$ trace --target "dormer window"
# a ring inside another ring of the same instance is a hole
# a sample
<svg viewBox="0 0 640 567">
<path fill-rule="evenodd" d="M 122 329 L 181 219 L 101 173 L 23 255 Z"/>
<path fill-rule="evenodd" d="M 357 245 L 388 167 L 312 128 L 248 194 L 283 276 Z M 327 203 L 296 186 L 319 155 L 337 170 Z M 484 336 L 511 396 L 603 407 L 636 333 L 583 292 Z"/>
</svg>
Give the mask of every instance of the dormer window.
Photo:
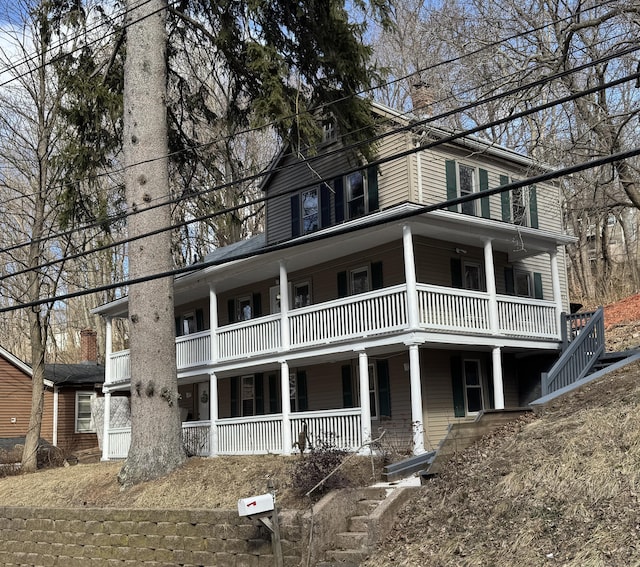
<svg viewBox="0 0 640 567">
<path fill-rule="evenodd" d="M 322 125 L 322 143 L 329 143 L 337 141 L 337 127 L 335 118 L 331 115 L 327 115 L 323 120 Z"/>
</svg>

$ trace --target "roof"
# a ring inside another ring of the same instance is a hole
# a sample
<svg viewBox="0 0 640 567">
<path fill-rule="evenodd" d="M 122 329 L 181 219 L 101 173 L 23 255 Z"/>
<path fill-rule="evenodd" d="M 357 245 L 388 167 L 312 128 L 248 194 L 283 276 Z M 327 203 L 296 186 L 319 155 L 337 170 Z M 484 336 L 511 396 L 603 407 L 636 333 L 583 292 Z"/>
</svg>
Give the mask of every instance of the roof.
<svg viewBox="0 0 640 567">
<path fill-rule="evenodd" d="M 94 363 L 88 362 L 89 363 L 71 364 L 45 364 L 45 378 L 49 380 L 58 386 L 65 385 L 87 385 L 99 383 L 103 383 L 105 379 L 105 367 Z"/>
<path fill-rule="evenodd" d="M 217 248 L 212 251 L 205 256 L 204 263 L 216 263 L 224 261 L 230 261 L 239 257 L 245 257 L 257 252 L 266 246 L 266 237 L 263 232 L 249 239 L 240 241 L 223 247 Z"/>
</svg>

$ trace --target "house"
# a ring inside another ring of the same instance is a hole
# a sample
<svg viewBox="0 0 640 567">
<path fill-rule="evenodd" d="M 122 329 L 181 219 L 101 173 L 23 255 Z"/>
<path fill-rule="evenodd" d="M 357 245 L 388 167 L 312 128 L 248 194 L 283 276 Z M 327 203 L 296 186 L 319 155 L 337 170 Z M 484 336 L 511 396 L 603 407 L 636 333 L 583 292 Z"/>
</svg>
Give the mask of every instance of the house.
<svg viewBox="0 0 640 567">
<path fill-rule="evenodd" d="M 79 364 L 45 364 L 45 382 L 44 405 L 41 432 L 41 439 L 66 451 L 73 451 L 98 447 L 96 429 L 91 416 L 91 402 L 101 391 L 104 380 L 104 367 L 96 363 L 97 345 L 95 331 L 87 329 L 81 332 L 81 350 L 83 362 Z M 0 438 L 9 439 L 16 443 L 24 443 L 24 438 L 27 432 L 31 410 L 31 389 L 32 371 L 31 367 L 0 347 Z"/>
<path fill-rule="evenodd" d="M 557 360 L 561 347 L 561 315 L 569 309 L 564 246 L 573 240 L 563 233 L 559 189 L 547 183 L 484 196 L 482 192 L 541 172 L 539 165 L 511 150 L 468 137 L 437 144 L 451 133 L 414 122 L 382 105 L 374 105 L 382 133 L 376 162 L 367 164 L 342 149 L 334 128 L 326 128 L 326 138 L 308 163 L 284 151 L 275 161 L 263 185 L 266 199 L 265 233 L 211 252 L 201 265 L 175 279 L 176 352 L 185 444 L 196 454 L 290 453 L 300 431 L 307 429 L 310 440 L 357 451 L 385 431 L 388 437 L 417 454 L 436 447 L 452 422 L 473 419 L 482 409 L 520 407 L 540 393 L 540 373 Z M 110 329 L 114 318 L 127 318 L 126 297 L 94 309 L 107 320 L 105 400 L 130 388 L 129 351 L 111 352 Z M 130 430 L 105 423 L 104 459 L 126 456 Z M 478 198 L 457 204 L 450 201 L 462 195 Z M 424 211 L 424 206 L 446 203 L 444 209 Z"/>
</svg>

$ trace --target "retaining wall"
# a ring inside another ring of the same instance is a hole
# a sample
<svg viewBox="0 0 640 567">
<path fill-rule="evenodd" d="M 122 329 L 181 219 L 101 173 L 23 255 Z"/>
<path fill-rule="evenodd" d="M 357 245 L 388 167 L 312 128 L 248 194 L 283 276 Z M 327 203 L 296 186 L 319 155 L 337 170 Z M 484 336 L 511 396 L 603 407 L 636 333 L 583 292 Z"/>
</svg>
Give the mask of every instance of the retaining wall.
<svg viewBox="0 0 640 567">
<path fill-rule="evenodd" d="M 238 517 L 237 512 L 226 511 L 188 510 L 170 511 L 160 510 L 72 509 L 56 509 L 0 507 L 0 566 L 117 567 L 125 566 L 136 567 L 271 567 L 275 564 L 272 552 L 270 533 L 256 521 Z M 280 512 L 280 528 L 285 567 L 298 567 L 303 556 L 304 539 L 301 514 L 294 512 Z"/>
</svg>

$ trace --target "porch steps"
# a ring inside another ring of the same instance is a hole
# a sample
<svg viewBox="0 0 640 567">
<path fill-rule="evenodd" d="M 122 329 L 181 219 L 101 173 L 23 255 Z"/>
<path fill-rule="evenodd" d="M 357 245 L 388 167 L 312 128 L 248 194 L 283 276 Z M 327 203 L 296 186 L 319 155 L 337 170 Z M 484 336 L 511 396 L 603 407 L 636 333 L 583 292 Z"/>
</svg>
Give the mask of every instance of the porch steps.
<svg viewBox="0 0 640 567">
<path fill-rule="evenodd" d="M 389 530 L 398 509 L 409 497 L 412 492 L 410 488 L 391 488 L 386 485 L 372 487 L 361 490 L 352 515 L 347 520 L 347 531 L 336 533 L 332 543 L 334 548 L 325 551 L 324 560 L 317 563 L 317 567 L 358 567 L 370 554 L 376 544 Z"/>
</svg>

